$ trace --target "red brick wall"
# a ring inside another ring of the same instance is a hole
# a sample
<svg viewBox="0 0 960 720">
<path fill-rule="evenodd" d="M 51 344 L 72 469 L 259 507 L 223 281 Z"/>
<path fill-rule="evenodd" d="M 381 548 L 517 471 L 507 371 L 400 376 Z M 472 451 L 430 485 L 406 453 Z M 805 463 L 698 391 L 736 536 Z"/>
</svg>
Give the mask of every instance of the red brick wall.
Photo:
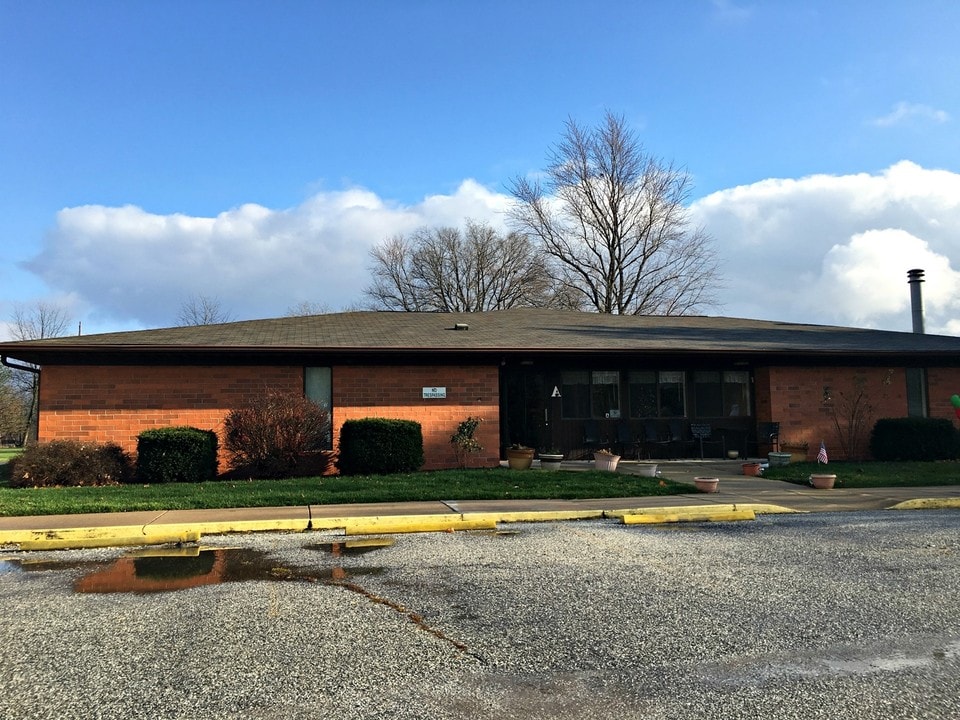
<svg viewBox="0 0 960 720">
<path fill-rule="evenodd" d="M 792 440 L 808 442 L 808 458 L 814 459 L 822 439 L 825 443 L 831 459 L 845 459 L 834 417 L 839 417 L 841 426 L 845 425 L 849 403 L 863 390 L 865 402 L 871 407 L 866 414 L 866 441 L 876 419 L 884 417 L 904 417 L 907 412 L 905 371 L 901 368 L 828 367 L 822 368 L 775 367 L 759 369 L 755 375 L 755 388 L 757 404 L 757 420 L 762 421 L 780 421 L 780 443 Z M 829 388 L 829 399 L 824 398 L 824 388 Z M 945 401 L 949 407 L 949 394 Z M 938 412 L 933 416 L 943 416 Z"/>
<path fill-rule="evenodd" d="M 177 425 L 188 425 L 220 432 L 225 415 L 249 396 L 267 387 L 301 393 L 303 388 L 303 367 L 125 367 L 45 366 L 41 374 L 39 440 L 68 439 L 116 443 L 129 452 L 135 452 L 137 435 L 147 429 Z M 484 451 L 470 458 L 472 466 L 489 466 L 498 463 L 499 431 L 499 388 L 497 367 L 456 366 L 452 367 L 333 367 L 335 447 L 340 424 L 347 419 L 375 416 L 416 420 L 422 424 L 427 469 L 456 466 L 449 438 L 461 420 L 472 414 L 485 418 L 477 434 Z M 423 400 L 423 387 L 446 386 L 446 400 Z M 221 456 L 221 468 L 226 470 L 227 456 Z"/>
<path fill-rule="evenodd" d="M 470 416 L 478 416 L 484 419 L 475 436 L 483 447 L 483 451 L 468 458 L 472 467 L 495 466 L 499 461 L 499 373 L 495 366 L 404 366 L 360 367 L 338 366 L 333 368 L 333 396 L 336 446 L 339 426 L 346 420 L 373 417 L 417 420 L 422 425 L 426 463 L 424 469 L 456 467 L 456 459 L 449 441 L 459 422 Z M 423 387 L 446 387 L 446 399 L 422 399 Z"/>
</svg>

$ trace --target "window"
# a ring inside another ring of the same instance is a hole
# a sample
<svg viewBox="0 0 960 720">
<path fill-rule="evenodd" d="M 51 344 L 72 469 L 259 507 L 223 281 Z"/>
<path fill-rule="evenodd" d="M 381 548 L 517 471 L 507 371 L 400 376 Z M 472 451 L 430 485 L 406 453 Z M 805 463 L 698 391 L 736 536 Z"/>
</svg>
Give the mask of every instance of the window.
<svg viewBox="0 0 960 720">
<path fill-rule="evenodd" d="M 631 371 L 628 377 L 629 415 L 634 418 L 673 417 L 683 417 L 685 413 L 684 384 L 684 373 L 680 371 Z"/>
<path fill-rule="evenodd" d="M 696 417 L 708 417 L 745 416 L 749 414 L 749 373 L 745 371 L 696 371 L 694 375 L 694 398 Z"/>
<path fill-rule="evenodd" d="M 661 417 L 685 417 L 684 375 L 683 371 L 660 371 L 659 376 L 659 404 Z"/>
<path fill-rule="evenodd" d="M 563 418 L 586 418 L 590 416 L 590 377 L 588 371 L 563 371 L 561 375 L 562 414 Z"/>
<path fill-rule="evenodd" d="M 619 371 L 592 371 L 591 376 L 591 401 L 593 417 L 598 418 L 620 418 L 619 382 Z"/>
<path fill-rule="evenodd" d="M 332 373 L 330 367 L 304 367 L 304 394 L 310 400 L 322 406 L 330 413 L 331 427 L 330 433 L 324 443 L 324 449 L 332 450 Z"/>
<path fill-rule="evenodd" d="M 907 413 L 909 417 L 927 417 L 927 392 L 926 373 L 923 368 L 907 368 L 906 373 L 907 407 Z"/>
<path fill-rule="evenodd" d="M 590 418 L 620 418 L 619 379 L 619 371 L 563 371 L 561 375 L 562 416 L 567 419 Z"/>
<path fill-rule="evenodd" d="M 657 417 L 659 414 L 657 394 L 657 373 L 653 371 L 630 371 L 628 378 L 628 387 L 630 416 L 634 418 L 646 418 Z"/>
</svg>

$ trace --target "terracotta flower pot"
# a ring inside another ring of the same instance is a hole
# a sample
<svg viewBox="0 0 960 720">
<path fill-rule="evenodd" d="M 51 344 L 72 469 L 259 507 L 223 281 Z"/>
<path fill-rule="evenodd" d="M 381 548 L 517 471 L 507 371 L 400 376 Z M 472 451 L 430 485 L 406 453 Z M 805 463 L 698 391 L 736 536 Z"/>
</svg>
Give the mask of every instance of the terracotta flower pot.
<svg viewBox="0 0 960 720">
<path fill-rule="evenodd" d="M 718 492 L 718 488 L 719 478 L 713 477 L 694 477 L 694 483 L 699 491 L 709 493 L 714 493 Z"/>
<path fill-rule="evenodd" d="M 742 469 L 743 475 L 748 476 L 761 476 L 761 463 L 742 463 Z"/>
<path fill-rule="evenodd" d="M 819 489 L 833 489 L 836 479 L 836 474 L 812 474 L 810 477 L 810 481 L 814 488 Z"/>
<path fill-rule="evenodd" d="M 596 470 L 613 472 L 616 471 L 617 466 L 620 459 L 620 455 L 615 455 L 603 453 L 594 453 L 594 464 Z"/>
<path fill-rule="evenodd" d="M 514 449 L 508 448 L 506 452 L 509 468 L 517 470 L 525 470 L 530 468 L 532 464 L 534 454 L 534 450 L 531 448 Z"/>
</svg>

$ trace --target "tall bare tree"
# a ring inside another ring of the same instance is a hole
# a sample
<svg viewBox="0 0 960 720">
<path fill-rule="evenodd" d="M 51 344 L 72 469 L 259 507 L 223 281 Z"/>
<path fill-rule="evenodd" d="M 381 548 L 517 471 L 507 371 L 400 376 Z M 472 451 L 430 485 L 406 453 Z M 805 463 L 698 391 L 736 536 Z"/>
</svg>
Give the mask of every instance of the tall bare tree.
<svg viewBox="0 0 960 720">
<path fill-rule="evenodd" d="M 195 326 L 230 322 L 232 318 L 231 314 L 223 308 L 221 301 L 215 297 L 200 294 L 191 296 L 181 304 L 177 318 L 178 326 Z"/>
<path fill-rule="evenodd" d="M 468 222 L 463 231 L 452 227 L 422 228 L 409 237 L 395 236 L 374 247 L 370 252 L 373 282 L 364 292 L 372 308 L 413 311 L 470 312 L 525 306 L 543 306 L 554 302 L 550 276 L 545 267 L 546 258 L 526 235 L 515 232 L 504 234 L 485 223 Z"/>
<path fill-rule="evenodd" d="M 608 112 L 597 128 L 586 128 L 569 119 L 560 142 L 551 150 L 543 181 L 516 178 L 509 189 L 516 201 L 510 214 L 517 229 L 537 239 L 543 251 L 552 258 L 557 282 L 583 308 L 605 313 L 674 315 L 691 314 L 714 303 L 718 280 L 717 262 L 710 237 L 701 228 L 691 226 L 686 206 L 691 188 L 687 173 L 647 153 L 633 132 L 626 127 L 624 119 Z"/>
<path fill-rule="evenodd" d="M 15 303 L 11 320 L 11 331 L 14 340 L 23 341 L 65 336 L 70 320 L 69 316 L 63 307 L 51 302 L 39 301 L 32 304 Z M 12 376 L 13 384 L 26 399 L 27 414 L 25 441 L 37 438 L 38 411 L 39 373 L 25 370 L 15 370 Z"/>
</svg>

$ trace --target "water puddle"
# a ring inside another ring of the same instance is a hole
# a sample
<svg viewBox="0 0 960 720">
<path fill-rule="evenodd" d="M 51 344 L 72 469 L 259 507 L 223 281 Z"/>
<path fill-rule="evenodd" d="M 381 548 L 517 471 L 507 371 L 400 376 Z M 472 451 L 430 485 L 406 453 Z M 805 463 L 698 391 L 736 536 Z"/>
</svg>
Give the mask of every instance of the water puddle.
<svg viewBox="0 0 960 720">
<path fill-rule="evenodd" d="M 140 549 L 108 563 L 100 561 L 74 562 L 20 560 L 0 564 L 11 565 L 3 570 L 30 572 L 74 570 L 88 570 L 72 584 L 74 591 L 80 593 L 131 593 L 142 594 L 178 591 L 201 586 L 250 581 L 287 581 L 341 583 L 350 578 L 380 574 L 384 568 L 302 567 L 285 565 L 269 554 L 262 551 L 230 548 L 224 549 L 193 547 Z"/>
<path fill-rule="evenodd" d="M 336 557 L 360 556 L 379 549 L 393 546 L 395 541 L 390 537 L 370 537 L 334 542 L 320 543 L 305 546 L 305 549 L 321 551 Z"/>
</svg>

